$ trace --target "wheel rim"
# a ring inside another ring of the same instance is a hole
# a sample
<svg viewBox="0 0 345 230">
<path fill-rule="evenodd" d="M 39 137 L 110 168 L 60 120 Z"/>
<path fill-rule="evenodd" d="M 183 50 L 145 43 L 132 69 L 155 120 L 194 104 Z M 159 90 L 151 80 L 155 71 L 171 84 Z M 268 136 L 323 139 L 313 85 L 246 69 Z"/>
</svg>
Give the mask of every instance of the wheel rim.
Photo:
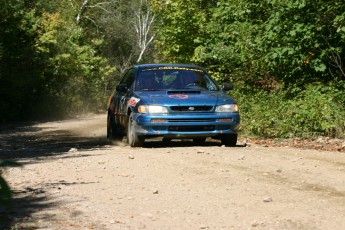
<svg viewBox="0 0 345 230">
<path fill-rule="evenodd" d="M 127 136 L 128 144 L 132 147 L 140 147 L 143 145 L 144 141 L 144 137 L 140 136 L 137 136 L 136 130 L 136 126 L 135 121 L 132 116 L 131 114 L 129 117 L 127 131 Z"/>
</svg>

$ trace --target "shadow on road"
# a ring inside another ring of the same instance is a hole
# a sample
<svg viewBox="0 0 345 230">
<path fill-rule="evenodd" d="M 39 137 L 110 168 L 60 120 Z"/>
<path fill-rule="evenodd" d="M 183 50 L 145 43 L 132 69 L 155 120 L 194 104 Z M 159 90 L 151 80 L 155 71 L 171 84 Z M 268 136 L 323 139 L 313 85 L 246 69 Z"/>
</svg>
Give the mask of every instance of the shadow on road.
<svg viewBox="0 0 345 230">
<path fill-rule="evenodd" d="M 67 153 L 70 149 L 75 148 L 79 150 L 91 150 L 95 148 L 101 148 L 108 144 L 109 144 L 105 137 L 83 137 L 77 136 L 68 130 L 54 130 L 46 131 L 41 128 L 26 126 L 21 126 L 14 128 L 0 131 L 0 160 L 29 160 L 34 161 L 39 158 L 46 157 L 55 156 Z"/>
<path fill-rule="evenodd" d="M 66 154 L 71 150 L 76 149 L 79 151 L 90 151 L 94 149 L 106 148 L 109 143 L 104 136 L 86 137 L 77 136 L 68 130 L 56 130 L 48 128 L 39 128 L 27 123 L 20 125 L 13 125 L 10 127 L 0 127 L 0 161 L 12 161 L 21 162 L 23 165 L 39 163 L 45 160 L 57 160 L 61 157 L 86 157 L 92 154 Z M 32 185 L 29 183 L 19 190 L 12 187 L 13 203 L 12 209 L 7 209 L 0 204 L 0 229 L 36 229 L 35 224 L 30 221 L 32 217 L 37 211 L 51 208 L 59 204 L 54 203 L 45 193 L 45 189 L 54 186 L 73 186 L 73 184 L 68 184 L 64 181 L 58 181 L 52 184 Z M 41 217 L 48 219 L 52 217 Z M 6 178 L 6 174 L 3 176 Z"/>
<path fill-rule="evenodd" d="M 146 140 L 143 147 L 146 148 L 170 148 L 174 147 L 177 148 L 182 147 L 180 148 L 187 147 L 210 147 L 214 146 L 221 147 L 222 145 L 220 141 L 218 140 L 211 139 L 207 139 L 204 143 L 196 143 L 191 140 L 193 139 L 179 139 L 173 140 L 166 142 L 162 141 L 161 138 L 153 138 L 155 139 L 150 139 Z M 240 143 L 235 146 L 228 148 L 241 147 L 246 147 L 246 144 L 242 144 Z"/>
</svg>

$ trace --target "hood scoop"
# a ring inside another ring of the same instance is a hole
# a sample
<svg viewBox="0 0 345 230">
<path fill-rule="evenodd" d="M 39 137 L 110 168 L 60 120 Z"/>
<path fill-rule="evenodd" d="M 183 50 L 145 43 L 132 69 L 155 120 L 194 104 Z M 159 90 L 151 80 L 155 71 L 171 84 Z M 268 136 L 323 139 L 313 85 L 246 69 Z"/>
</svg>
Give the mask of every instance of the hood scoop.
<svg viewBox="0 0 345 230">
<path fill-rule="evenodd" d="M 198 90 L 170 90 L 168 91 L 167 92 L 168 95 L 177 94 L 199 94 L 202 92 Z"/>
</svg>

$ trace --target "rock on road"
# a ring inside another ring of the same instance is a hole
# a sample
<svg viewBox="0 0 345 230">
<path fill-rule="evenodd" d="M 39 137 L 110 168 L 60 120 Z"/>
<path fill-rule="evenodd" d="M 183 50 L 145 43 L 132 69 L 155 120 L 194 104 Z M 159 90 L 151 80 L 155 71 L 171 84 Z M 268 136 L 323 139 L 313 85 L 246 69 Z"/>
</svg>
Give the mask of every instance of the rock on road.
<svg viewBox="0 0 345 230">
<path fill-rule="evenodd" d="M 10 214 L 14 229 L 179 229 L 330 229 L 345 229 L 345 157 L 343 153 L 326 151 L 309 150 L 287 147 L 265 147 L 257 145 L 241 145 L 241 138 L 237 147 L 224 147 L 218 142 L 210 140 L 203 146 L 194 146 L 192 141 L 184 140 L 164 144 L 157 139 L 148 140 L 143 148 L 131 148 L 123 142 L 110 144 L 106 139 L 106 115 L 90 115 L 77 119 L 39 123 L 3 130 L 0 134 L 2 159 L 13 159 L 24 164 L 19 168 L 8 168 L 3 174 L 14 193 L 14 207 Z"/>
</svg>

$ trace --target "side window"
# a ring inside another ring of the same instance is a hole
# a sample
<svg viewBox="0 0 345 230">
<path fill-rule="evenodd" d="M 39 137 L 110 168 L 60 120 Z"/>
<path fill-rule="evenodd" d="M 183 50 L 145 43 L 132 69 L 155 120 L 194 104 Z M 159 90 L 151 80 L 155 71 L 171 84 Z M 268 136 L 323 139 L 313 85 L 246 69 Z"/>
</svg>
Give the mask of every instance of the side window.
<svg viewBox="0 0 345 230">
<path fill-rule="evenodd" d="M 120 84 L 126 84 L 128 88 L 130 88 L 134 80 L 135 74 L 135 69 L 133 68 L 131 69 L 129 69 L 124 76 L 121 81 Z"/>
</svg>

